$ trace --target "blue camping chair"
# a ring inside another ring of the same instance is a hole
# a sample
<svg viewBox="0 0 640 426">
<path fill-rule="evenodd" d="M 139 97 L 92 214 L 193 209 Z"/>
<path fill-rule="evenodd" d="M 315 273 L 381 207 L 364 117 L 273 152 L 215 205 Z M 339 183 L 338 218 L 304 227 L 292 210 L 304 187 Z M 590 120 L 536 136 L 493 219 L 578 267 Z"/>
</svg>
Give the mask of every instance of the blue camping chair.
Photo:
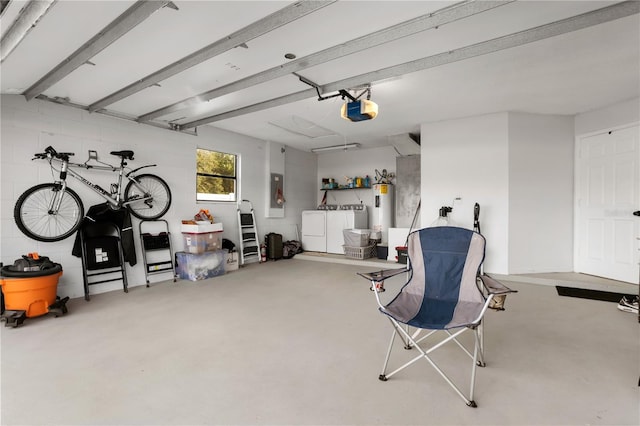
<svg viewBox="0 0 640 426">
<path fill-rule="evenodd" d="M 411 232 L 408 237 L 408 268 L 357 274 L 371 281 L 373 291 L 383 286 L 379 284 L 385 279 L 403 272 L 408 274 L 408 280 L 396 297 L 384 306 L 380 300 L 379 291 L 374 291 L 381 312 L 388 317 L 393 327 L 393 333 L 379 379 L 385 381 L 410 365 L 423 358 L 436 370 L 469 406 L 476 407 L 474 396 L 476 366 L 485 366 L 482 321 L 488 308 L 503 310 L 504 296 L 514 291 L 480 272 L 485 252 L 485 240 L 482 234 L 463 228 L 445 226 L 441 227 L 426 228 Z M 465 395 L 433 360 L 430 355 L 433 351 L 452 341 L 473 360 L 469 397 Z M 390 373 L 386 372 L 396 335 L 402 339 L 405 349 L 415 348 L 420 352 L 414 358 Z M 466 331 L 472 331 L 474 335 L 473 354 L 457 338 Z M 445 332 L 445 338 L 427 349 L 419 345 L 436 332 Z M 491 303 L 499 295 L 502 303 L 496 306 Z M 422 330 L 430 331 L 418 339 Z M 411 332 L 410 326 L 417 330 Z"/>
</svg>

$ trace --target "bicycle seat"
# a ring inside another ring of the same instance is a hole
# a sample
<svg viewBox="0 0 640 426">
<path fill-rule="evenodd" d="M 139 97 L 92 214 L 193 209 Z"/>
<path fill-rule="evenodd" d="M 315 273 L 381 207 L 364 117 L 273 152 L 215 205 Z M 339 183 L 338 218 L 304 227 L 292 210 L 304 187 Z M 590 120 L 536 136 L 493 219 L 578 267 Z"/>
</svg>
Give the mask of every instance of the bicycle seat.
<svg viewBox="0 0 640 426">
<path fill-rule="evenodd" d="M 121 157 L 121 158 L 129 160 L 133 160 L 133 158 L 134 152 L 130 150 L 124 150 L 122 151 L 111 151 L 110 154 L 113 155 Z"/>
</svg>

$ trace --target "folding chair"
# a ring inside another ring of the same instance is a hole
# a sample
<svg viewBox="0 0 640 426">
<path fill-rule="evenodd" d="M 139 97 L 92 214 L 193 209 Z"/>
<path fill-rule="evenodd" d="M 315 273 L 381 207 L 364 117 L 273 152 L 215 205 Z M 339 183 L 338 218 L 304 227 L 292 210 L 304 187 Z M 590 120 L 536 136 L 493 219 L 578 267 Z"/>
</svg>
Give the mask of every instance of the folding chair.
<svg viewBox="0 0 640 426">
<path fill-rule="evenodd" d="M 393 332 L 379 379 L 384 381 L 419 360 L 424 358 L 446 381 L 465 402 L 468 406 L 475 407 L 474 392 L 476 366 L 485 366 L 482 330 L 482 320 L 494 296 L 515 292 L 488 276 L 479 274 L 485 251 L 485 239 L 481 234 L 467 229 L 447 226 L 419 229 L 408 234 L 408 269 L 392 270 L 357 274 L 371 280 L 373 290 L 382 280 L 404 272 L 408 274 L 408 280 L 397 295 L 386 306 L 381 303 L 378 290 L 374 292 L 380 311 L 388 317 L 393 327 Z M 433 360 L 429 354 L 452 341 L 473 360 L 471 372 L 469 397 L 465 395 Z M 402 340 L 406 349 L 416 348 L 419 352 L 414 358 L 390 373 L 386 373 L 395 338 L 398 334 Z M 457 338 L 469 329 L 474 335 L 473 354 Z M 421 342 L 440 331 L 445 333 L 444 339 L 428 348 L 420 347 Z M 422 330 L 430 330 L 423 336 L 418 338 Z M 410 334 L 410 327 L 416 330 Z"/>
<path fill-rule="evenodd" d="M 88 222 L 79 230 L 82 253 L 82 258 L 85 300 L 90 301 L 89 286 L 99 284 L 116 281 L 122 281 L 124 292 L 128 293 L 128 283 L 122 244 L 122 238 L 120 230 L 116 224 L 107 222 L 99 223 L 92 223 Z"/>
</svg>

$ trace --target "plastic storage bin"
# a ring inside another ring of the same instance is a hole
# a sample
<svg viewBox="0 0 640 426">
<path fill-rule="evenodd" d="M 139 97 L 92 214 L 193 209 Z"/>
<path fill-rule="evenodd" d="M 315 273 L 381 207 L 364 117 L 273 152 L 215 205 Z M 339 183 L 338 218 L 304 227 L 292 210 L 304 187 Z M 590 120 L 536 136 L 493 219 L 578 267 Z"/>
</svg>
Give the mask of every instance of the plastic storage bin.
<svg viewBox="0 0 640 426">
<path fill-rule="evenodd" d="M 183 233 L 184 251 L 188 253 L 201 253 L 218 250 L 222 248 L 222 232 L 208 232 L 204 233 Z"/>
<path fill-rule="evenodd" d="M 203 280 L 225 274 L 225 265 L 227 258 L 227 250 L 216 250 L 202 253 L 192 253 L 178 252 L 175 254 L 176 260 L 176 273 L 182 279 L 193 281 Z"/>
<path fill-rule="evenodd" d="M 218 232 L 222 232 L 223 228 L 222 223 L 213 223 L 203 222 L 205 223 L 189 224 L 181 224 L 181 233 L 199 233 Z"/>
<path fill-rule="evenodd" d="M 343 232 L 344 241 L 344 245 L 350 247 L 365 247 L 369 245 L 369 239 L 370 231 L 363 229 L 344 229 Z"/>
</svg>

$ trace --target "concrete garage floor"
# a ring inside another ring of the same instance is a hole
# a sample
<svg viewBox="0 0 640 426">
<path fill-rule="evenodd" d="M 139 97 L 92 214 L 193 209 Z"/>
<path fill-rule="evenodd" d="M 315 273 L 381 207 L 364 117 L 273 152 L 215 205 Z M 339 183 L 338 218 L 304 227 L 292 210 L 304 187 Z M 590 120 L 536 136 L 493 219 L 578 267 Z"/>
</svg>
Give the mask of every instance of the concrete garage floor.
<svg viewBox="0 0 640 426">
<path fill-rule="evenodd" d="M 536 281 L 541 277 L 514 277 L 505 283 L 520 292 L 507 297 L 506 312 L 488 312 L 486 319 L 487 366 L 477 372 L 476 397 L 478 408 L 469 408 L 425 361 L 418 363 L 383 383 L 378 378 L 392 328 L 378 311 L 368 283 L 355 273 L 376 270 L 377 265 L 316 262 L 297 257 L 293 259 L 249 265 L 231 273 L 201 282 L 169 281 L 132 288 L 128 294 L 118 291 L 92 296 L 90 303 L 78 298 L 69 302 L 67 316 L 27 319 L 22 327 L 15 329 L 1 327 L 1 424 L 57 425 L 326 424 L 362 425 L 381 424 L 557 425 L 578 424 L 639 425 L 640 326 L 636 315 L 618 311 L 615 303 L 558 296 L 554 287 Z M 444 346 L 433 355 L 456 378 L 466 378 L 469 365 L 454 346 Z M 385 282 L 384 298 L 391 298 L 403 283 L 401 276 Z M 401 353 L 390 361 L 394 366 L 410 355 Z"/>
</svg>

